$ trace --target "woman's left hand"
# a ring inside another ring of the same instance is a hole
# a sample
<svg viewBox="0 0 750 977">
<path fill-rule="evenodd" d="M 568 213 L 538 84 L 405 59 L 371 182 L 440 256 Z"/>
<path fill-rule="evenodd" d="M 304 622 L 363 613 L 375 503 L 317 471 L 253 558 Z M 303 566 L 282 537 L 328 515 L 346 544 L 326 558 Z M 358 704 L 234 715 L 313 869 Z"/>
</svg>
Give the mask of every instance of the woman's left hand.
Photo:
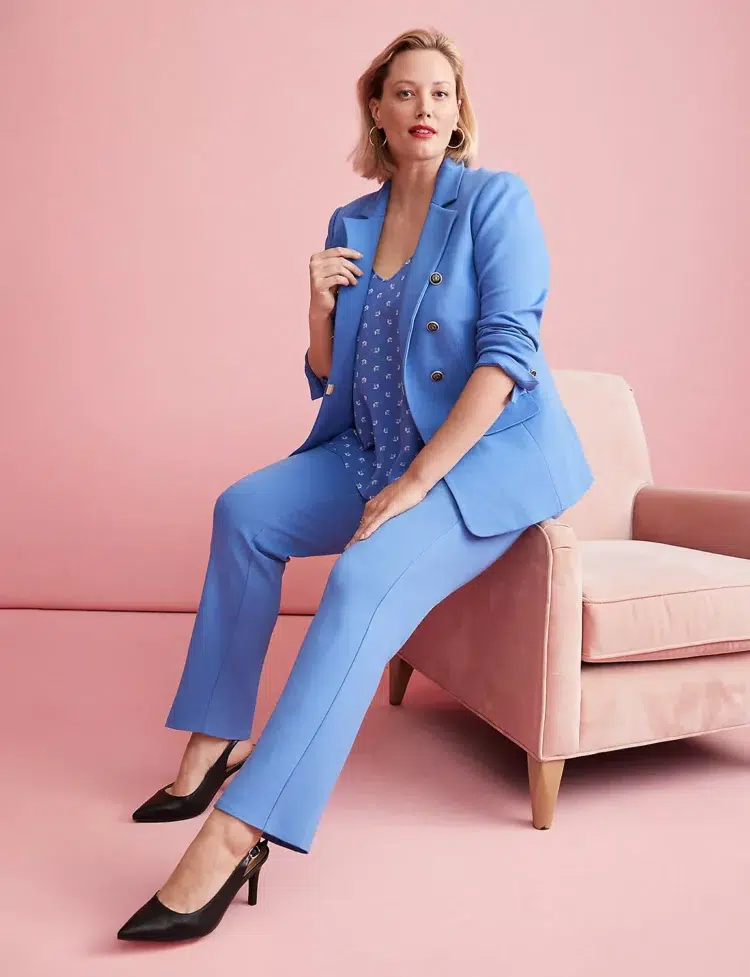
<svg viewBox="0 0 750 977">
<path fill-rule="evenodd" d="M 386 521 L 418 504 L 428 494 L 425 487 L 415 476 L 410 476 L 408 471 L 386 486 L 378 493 L 366 502 L 363 515 L 359 527 L 344 549 L 344 551 L 354 543 L 369 536 Z"/>
</svg>

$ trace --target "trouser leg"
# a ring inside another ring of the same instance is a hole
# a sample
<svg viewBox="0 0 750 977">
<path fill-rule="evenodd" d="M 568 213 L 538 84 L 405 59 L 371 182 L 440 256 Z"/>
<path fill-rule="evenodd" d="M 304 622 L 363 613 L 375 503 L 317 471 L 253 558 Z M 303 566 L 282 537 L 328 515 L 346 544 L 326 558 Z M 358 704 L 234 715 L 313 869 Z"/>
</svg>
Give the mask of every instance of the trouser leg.
<svg viewBox="0 0 750 977">
<path fill-rule="evenodd" d="M 169 728 L 197 731 L 226 739 L 245 739 L 250 736 L 262 667 L 279 610 L 283 572 L 290 557 L 340 553 L 357 529 L 365 503 L 337 454 L 321 446 L 283 459 L 251 473 L 224 490 L 215 502 L 208 566 L 181 678 L 165 724 Z"/>
<path fill-rule="evenodd" d="M 491 537 L 475 537 L 467 531 L 447 485 L 441 479 L 418 505 L 388 520 L 369 537 L 343 551 L 332 568 L 319 605 L 281 695 L 250 756 L 215 805 L 261 830 L 269 840 L 302 853 L 308 853 L 322 812 L 377 689 L 384 668 L 432 607 L 498 559 L 524 530 Z"/>
</svg>

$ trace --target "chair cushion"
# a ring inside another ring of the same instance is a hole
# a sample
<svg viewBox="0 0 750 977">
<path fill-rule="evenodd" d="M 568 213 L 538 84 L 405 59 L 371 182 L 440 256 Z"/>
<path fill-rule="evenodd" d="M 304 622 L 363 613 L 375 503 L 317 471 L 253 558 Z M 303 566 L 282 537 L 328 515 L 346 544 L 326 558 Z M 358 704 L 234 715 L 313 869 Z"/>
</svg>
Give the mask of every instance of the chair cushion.
<svg viewBox="0 0 750 977">
<path fill-rule="evenodd" d="M 679 546 L 637 540 L 606 539 L 580 541 L 583 589 L 583 628 L 582 659 L 591 662 L 640 661 L 713 655 L 750 650 L 750 560 L 711 553 Z"/>
</svg>

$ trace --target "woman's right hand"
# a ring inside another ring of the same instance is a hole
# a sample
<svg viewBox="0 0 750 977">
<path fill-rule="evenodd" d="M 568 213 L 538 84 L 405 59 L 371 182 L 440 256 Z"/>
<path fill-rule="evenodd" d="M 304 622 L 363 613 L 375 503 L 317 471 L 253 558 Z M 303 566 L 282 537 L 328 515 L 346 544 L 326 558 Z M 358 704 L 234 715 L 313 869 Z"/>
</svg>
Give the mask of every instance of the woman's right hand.
<svg viewBox="0 0 750 977">
<path fill-rule="evenodd" d="M 310 259 L 310 314 L 323 318 L 331 314 L 334 308 L 338 286 L 343 285 L 356 284 L 358 276 L 363 274 L 362 270 L 351 260 L 364 257 L 361 253 L 349 248 L 337 246 L 313 254 Z"/>
</svg>

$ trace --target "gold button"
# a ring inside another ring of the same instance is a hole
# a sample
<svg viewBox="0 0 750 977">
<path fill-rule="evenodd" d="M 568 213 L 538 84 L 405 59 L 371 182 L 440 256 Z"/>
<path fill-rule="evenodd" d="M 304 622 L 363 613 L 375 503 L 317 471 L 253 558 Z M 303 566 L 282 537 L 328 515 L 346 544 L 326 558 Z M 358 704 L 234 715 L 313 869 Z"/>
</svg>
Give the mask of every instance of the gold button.
<svg viewBox="0 0 750 977">
<path fill-rule="evenodd" d="M 431 373 L 431 379 L 434 381 L 438 381 L 442 379 L 444 375 L 442 371 L 436 370 Z"/>
<path fill-rule="evenodd" d="M 329 383 L 326 389 L 326 394 L 330 394 L 332 393 L 334 389 L 334 385 L 333 383 Z"/>
<path fill-rule="evenodd" d="M 430 282 L 433 284 L 439 284 L 442 280 L 442 276 L 440 272 L 435 272 L 430 275 Z"/>
<path fill-rule="evenodd" d="M 437 331 L 439 328 L 439 324 L 435 321 L 431 321 L 427 323 L 427 329 L 430 331 Z"/>
</svg>

